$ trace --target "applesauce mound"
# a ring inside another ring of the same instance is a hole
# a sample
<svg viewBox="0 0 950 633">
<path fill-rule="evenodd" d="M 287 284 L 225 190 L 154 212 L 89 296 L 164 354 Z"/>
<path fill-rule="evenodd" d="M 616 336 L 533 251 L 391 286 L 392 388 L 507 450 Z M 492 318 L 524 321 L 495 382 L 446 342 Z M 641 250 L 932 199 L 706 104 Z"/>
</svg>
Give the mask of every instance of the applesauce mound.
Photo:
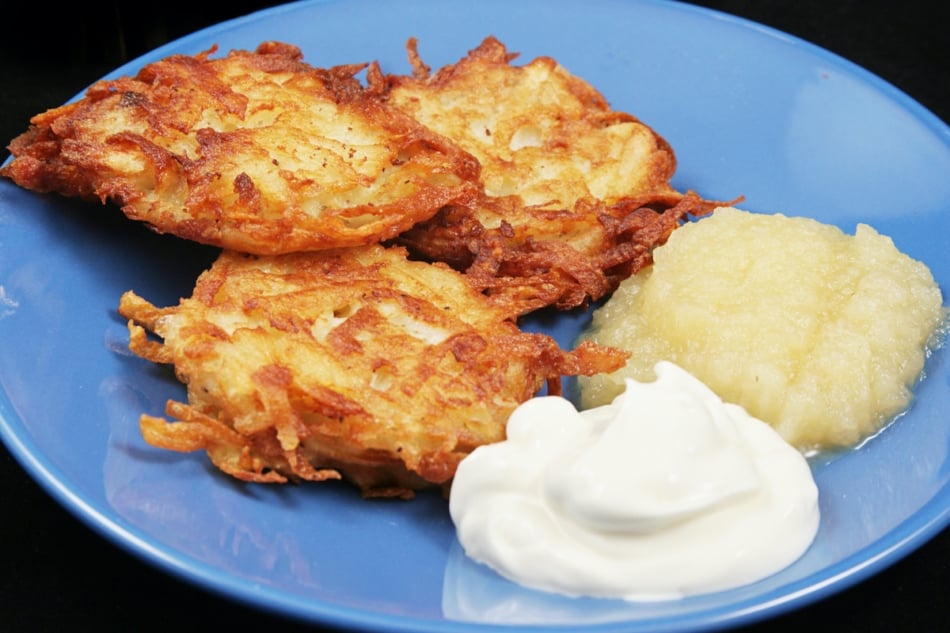
<svg viewBox="0 0 950 633">
<path fill-rule="evenodd" d="M 613 373 L 580 379 L 581 403 L 585 408 L 607 403 L 623 390 L 623 379 L 653 380 L 653 365 L 660 360 L 672 360 L 704 382 L 724 400 L 742 405 L 753 415 L 771 424 L 787 441 L 804 452 L 853 445 L 878 430 L 910 405 L 913 387 L 922 375 L 925 359 L 946 333 L 947 315 L 940 290 L 927 266 L 898 251 L 891 239 L 862 224 L 853 236 L 812 219 L 760 214 L 723 206 L 706 218 L 681 227 L 654 254 L 654 265 L 623 282 L 609 300 L 594 312 L 592 324 L 582 338 L 631 351 L 632 355 L 625 367 Z"/>
</svg>

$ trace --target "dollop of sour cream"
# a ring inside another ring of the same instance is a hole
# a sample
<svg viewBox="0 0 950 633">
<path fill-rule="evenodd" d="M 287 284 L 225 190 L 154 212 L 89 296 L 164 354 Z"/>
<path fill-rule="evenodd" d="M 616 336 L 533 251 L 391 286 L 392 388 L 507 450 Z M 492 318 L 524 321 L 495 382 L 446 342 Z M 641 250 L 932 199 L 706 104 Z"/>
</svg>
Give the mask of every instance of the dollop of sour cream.
<svg viewBox="0 0 950 633">
<path fill-rule="evenodd" d="M 764 422 L 748 415 L 741 406 L 723 402 L 706 386 L 676 364 L 663 361 L 655 366 L 655 382 L 626 381 L 624 392 L 608 405 L 578 412 L 568 399 L 546 395 L 526 401 L 509 417 L 506 441 L 479 447 L 461 462 L 453 483 L 448 506 L 465 554 L 524 586 L 570 595 L 642 600 L 664 600 L 728 589 L 757 581 L 790 565 L 810 547 L 819 524 L 818 491 L 805 458 Z"/>
</svg>

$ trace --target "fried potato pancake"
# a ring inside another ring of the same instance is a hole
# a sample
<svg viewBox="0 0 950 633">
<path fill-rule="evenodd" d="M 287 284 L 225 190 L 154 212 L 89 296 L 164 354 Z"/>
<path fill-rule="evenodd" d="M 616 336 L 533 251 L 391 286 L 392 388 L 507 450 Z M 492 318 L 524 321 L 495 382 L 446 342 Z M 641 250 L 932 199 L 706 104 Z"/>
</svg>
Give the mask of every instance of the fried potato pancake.
<svg viewBox="0 0 950 633">
<path fill-rule="evenodd" d="M 388 239 L 433 215 L 446 204 L 464 202 L 476 192 L 479 164 L 470 155 L 368 92 L 356 77 L 366 63 L 323 69 L 304 64 L 299 47 L 267 41 L 252 52 L 238 50 L 213 59 L 214 48 L 196 56 L 174 55 L 144 66 L 136 76 L 105 80 L 92 85 L 80 100 L 33 117 L 30 129 L 10 143 L 13 161 L 0 172 L 25 188 L 118 204 L 129 218 L 147 223 L 157 231 L 211 245 L 260 255 L 368 244 Z"/>
<path fill-rule="evenodd" d="M 458 62 L 433 72 L 421 59 L 414 38 L 407 44 L 412 75 L 384 75 L 377 63 L 370 67 L 368 83 L 391 103 L 436 132 L 452 139 L 479 160 L 484 193 L 470 202 L 450 205 L 435 217 L 399 236 L 398 241 L 420 256 L 444 261 L 461 270 L 470 269 L 490 292 L 515 294 L 521 301 L 533 295 L 533 307 L 551 304 L 566 310 L 610 293 L 622 279 L 649 263 L 649 254 L 687 215 L 708 213 L 716 206 L 693 195 L 682 195 L 669 184 L 677 164 L 672 148 L 659 134 L 630 114 L 612 109 L 600 92 L 549 57 L 539 57 L 521 66 L 512 63 L 517 57 L 495 38 L 490 36 Z"/>
<path fill-rule="evenodd" d="M 122 296 L 118 311 L 129 320 L 130 350 L 149 361 L 172 364 L 179 379 L 187 385 L 187 403 L 168 402 L 165 419 L 144 414 L 139 422 L 145 439 L 152 445 L 178 451 L 205 450 L 217 468 L 239 479 L 260 482 L 345 479 L 357 484 L 365 496 L 411 497 L 415 490 L 440 486 L 446 494 L 459 461 L 477 446 L 503 439 L 509 413 L 547 383 L 550 393 L 558 393 L 561 376 L 613 371 L 625 364 L 627 353 L 588 344 L 566 352 L 547 335 L 521 332 L 506 307 L 472 288 L 461 274 L 447 266 L 409 260 L 405 248 L 369 246 L 276 256 L 250 256 L 226 250 L 199 278 L 192 296 L 171 307 L 157 308 L 130 290 Z"/>
</svg>

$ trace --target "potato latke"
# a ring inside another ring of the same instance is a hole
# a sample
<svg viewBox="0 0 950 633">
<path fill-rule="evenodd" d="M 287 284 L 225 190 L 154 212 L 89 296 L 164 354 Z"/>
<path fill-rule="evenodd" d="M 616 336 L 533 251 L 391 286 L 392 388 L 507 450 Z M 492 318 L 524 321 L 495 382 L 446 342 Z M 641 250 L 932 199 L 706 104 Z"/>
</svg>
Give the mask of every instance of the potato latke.
<svg viewBox="0 0 950 633">
<path fill-rule="evenodd" d="M 539 57 L 521 66 L 512 63 L 516 56 L 494 37 L 488 37 L 459 61 L 432 73 L 418 54 L 415 39 L 408 42 L 413 75 L 384 75 L 378 65 L 370 67 L 369 83 L 391 103 L 436 132 L 451 139 L 479 160 L 484 193 L 470 202 L 451 204 L 434 218 L 400 235 L 397 241 L 421 256 L 446 262 L 469 273 L 487 292 L 512 295 L 533 308 L 551 304 L 565 310 L 605 296 L 623 279 L 650 262 L 650 252 L 688 215 L 703 215 L 715 206 L 694 195 L 682 195 L 669 184 L 677 163 L 672 148 L 660 135 L 630 114 L 613 109 L 594 87 L 572 74 L 550 57 Z"/>
<path fill-rule="evenodd" d="M 612 370 L 622 366 L 626 353 L 586 344 L 566 353 L 549 336 L 521 332 L 505 309 L 470 287 L 461 274 L 443 265 L 409 261 L 403 249 L 373 246 L 260 258 L 227 251 L 199 278 L 193 295 L 173 307 L 157 308 L 130 291 L 122 297 L 119 311 L 128 318 L 132 351 L 153 362 L 170 363 L 187 387 L 189 405 L 170 401 L 166 412 L 176 423 L 144 414 L 140 425 L 148 443 L 178 451 L 205 450 L 220 469 L 240 479 L 263 482 L 346 478 L 360 487 L 366 496 L 411 496 L 415 489 L 448 485 L 460 460 L 478 445 L 503 439 L 508 414 L 547 382 L 552 392 L 558 392 L 561 376 Z M 152 341 L 146 331 L 157 334 L 163 342 Z"/>
<path fill-rule="evenodd" d="M 135 76 L 99 81 L 80 100 L 33 117 L 31 128 L 10 144 L 14 160 L 0 172 L 27 189 L 114 202 L 132 219 L 142 221 L 159 231 L 206 244 L 258 254 L 271 254 L 374 243 L 394 236 L 436 213 L 443 205 L 467 200 L 477 191 L 478 163 L 456 146 L 368 93 L 354 76 L 365 63 L 322 69 L 305 64 L 297 46 L 267 41 L 253 52 L 233 51 L 221 58 L 211 58 L 211 50 L 196 56 L 174 55 L 147 65 Z"/>
</svg>

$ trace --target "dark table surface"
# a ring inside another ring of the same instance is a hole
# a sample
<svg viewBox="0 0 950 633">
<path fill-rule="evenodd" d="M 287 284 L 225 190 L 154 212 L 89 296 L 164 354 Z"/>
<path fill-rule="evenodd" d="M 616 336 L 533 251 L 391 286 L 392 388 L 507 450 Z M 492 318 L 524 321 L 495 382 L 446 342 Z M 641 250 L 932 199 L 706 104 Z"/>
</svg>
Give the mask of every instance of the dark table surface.
<svg viewBox="0 0 950 633">
<path fill-rule="evenodd" d="M 54 502 L 22 469 L 10 453 L 0 447 L 0 531 L 0 629 L 7 631 L 166 631 L 180 629 L 317 631 L 321 629 L 238 604 L 172 577 L 111 544 Z M 0 141 L 6 142 L 25 129 L 30 116 L 69 99 L 96 78 L 163 43 L 222 20 L 261 9 L 268 3 L 236 0 L 212 9 L 209 4 L 174 1 L 137 4 L 115 0 L 105 6 L 91 7 L 84 3 L 54 9 L 44 4 L 40 14 L 18 16 L 5 9 L 4 38 L 0 43 Z M 861 65 L 911 96 L 946 122 L 950 120 L 948 85 L 950 55 L 945 26 L 923 1 L 792 1 L 720 0 L 694 3 L 744 17 L 799 37 Z M 950 631 L 950 610 L 944 600 L 950 581 L 950 529 L 876 576 L 803 609 L 741 629 L 747 633 L 824 629 L 829 625 L 853 631 Z M 32 7 L 19 3 L 24 14 Z"/>
</svg>

